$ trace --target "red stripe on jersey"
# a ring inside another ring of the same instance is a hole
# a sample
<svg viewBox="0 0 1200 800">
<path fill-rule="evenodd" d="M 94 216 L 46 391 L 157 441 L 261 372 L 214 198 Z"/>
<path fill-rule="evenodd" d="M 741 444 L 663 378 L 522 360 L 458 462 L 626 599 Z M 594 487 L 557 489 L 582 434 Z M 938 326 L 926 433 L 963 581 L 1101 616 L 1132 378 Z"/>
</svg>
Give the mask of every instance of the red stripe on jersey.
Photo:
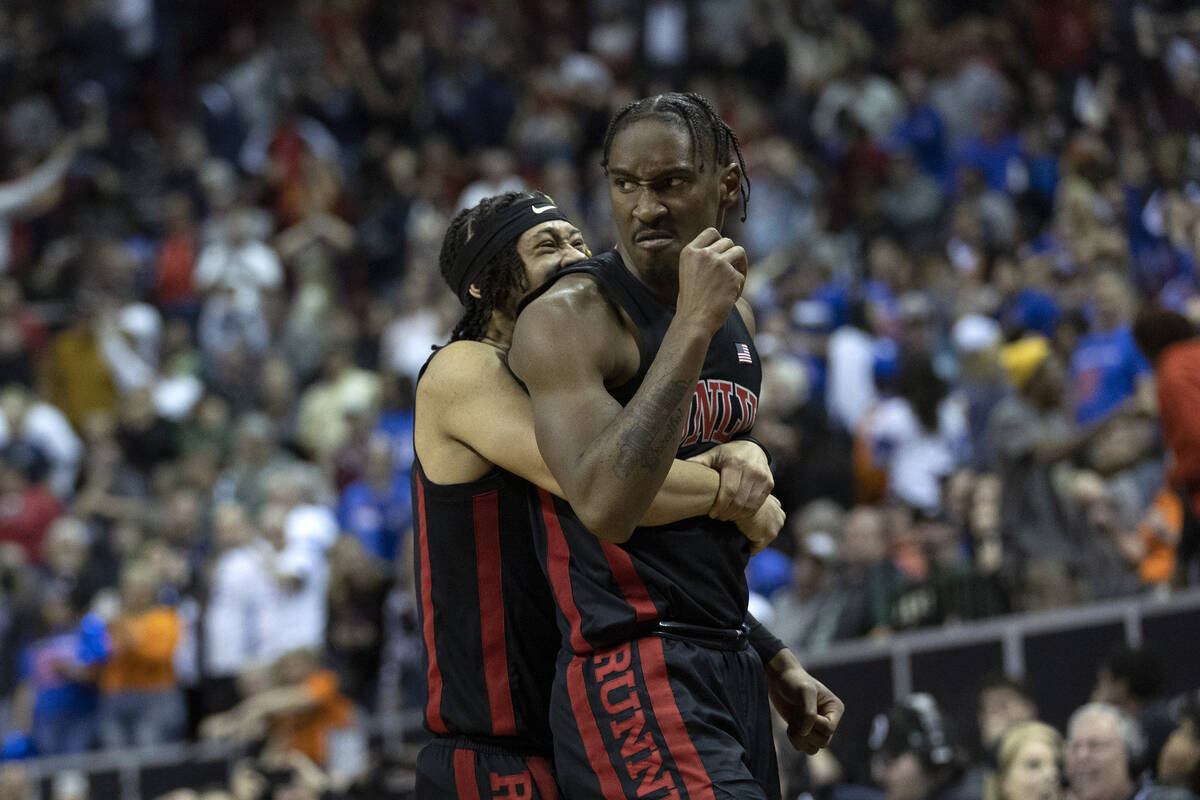
<svg viewBox="0 0 1200 800">
<path fill-rule="evenodd" d="M 453 764 L 456 788 L 459 800 L 481 800 L 476 776 L 474 751 L 459 748 L 454 751 L 454 760 Z"/>
<path fill-rule="evenodd" d="M 633 564 L 629 554 L 622 548 L 610 542 L 600 541 L 603 550 L 616 581 L 626 600 L 633 608 L 638 622 L 655 619 L 658 615 L 657 610 Z"/>
<path fill-rule="evenodd" d="M 420 586 L 423 622 L 423 637 L 428 659 L 427 680 L 428 695 L 425 715 L 427 724 L 432 732 L 443 734 L 449 732 L 441 716 L 441 700 L 443 681 L 437 659 L 432 588 L 423 478 L 418 474 L 417 479 L 418 522 L 417 531 L 421 576 Z"/>
<path fill-rule="evenodd" d="M 570 629 L 570 641 L 572 649 L 575 653 L 586 653 L 590 648 L 581 631 L 581 617 L 574 601 L 569 569 L 570 555 L 569 548 L 555 509 L 553 496 L 543 489 L 539 489 L 543 517 L 546 529 L 547 541 L 547 572 L 560 609 L 567 621 Z"/>
<path fill-rule="evenodd" d="M 538 793 L 543 800 L 559 800 L 559 794 L 556 782 L 548 761 L 542 757 L 529 757 L 527 763 Z"/>
<path fill-rule="evenodd" d="M 515 718 L 509 678 L 502 579 L 499 523 L 498 492 L 494 490 L 473 497 L 473 514 L 484 674 L 491 714 L 493 736 L 516 735 Z"/>
<path fill-rule="evenodd" d="M 714 800 L 712 781 L 706 770 L 688 733 L 677 706 L 670 684 L 665 661 L 662 639 L 655 637 L 646 637 L 637 641 L 637 646 L 640 657 L 644 682 L 651 700 L 651 706 L 670 753 L 683 780 L 690 800 Z"/>
<path fill-rule="evenodd" d="M 591 707 L 587 693 L 587 688 L 583 674 L 583 658 L 577 657 L 572 659 L 567 668 L 568 690 L 577 728 L 583 741 L 589 764 L 598 780 L 605 800 L 625 800 L 625 794 L 602 739 L 597 720 Z"/>
</svg>

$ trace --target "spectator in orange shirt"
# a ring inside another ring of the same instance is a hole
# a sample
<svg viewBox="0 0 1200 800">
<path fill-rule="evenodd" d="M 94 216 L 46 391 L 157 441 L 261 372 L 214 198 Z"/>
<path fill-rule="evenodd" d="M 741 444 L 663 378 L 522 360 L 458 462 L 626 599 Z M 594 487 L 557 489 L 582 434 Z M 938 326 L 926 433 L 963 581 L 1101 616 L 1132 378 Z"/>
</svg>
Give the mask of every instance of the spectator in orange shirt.
<svg viewBox="0 0 1200 800">
<path fill-rule="evenodd" d="M 106 747 L 142 746 L 179 740 L 183 732 L 185 712 L 173 665 L 174 650 L 181 633 L 181 624 L 175 609 L 156 603 L 158 578 L 154 569 L 143 563 L 134 563 L 122 572 L 120 590 L 121 613 L 109 625 L 113 652 L 100 678 L 101 696 L 101 738 Z"/>
<path fill-rule="evenodd" d="M 228 712 L 210 717 L 201 725 L 201 734 L 207 738 L 233 737 L 248 740 L 267 737 L 266 752 L 278 754 L 293 750 L 302 753 L 323 769 L 328 767 L 329 741 L 331 733 L 352 728 L 354 721 L 353 705 L 340 691 L 336 674 L 321 667 L 316 654 L 312 650 L 301 649 L 285 654 L 273 666 L 274 687 L 253 695 Z"/>
<path fill-rule="evenodd" d="M 1182 533 L 1177 550 L 1175 582 L 1187 584 L 1192 560 L 1200 554 L 1200 417 L 1194 411 L 1200 404 L 1200 342 L 1195 325 L 1180 313 L 1147 307 L 1138 315 L 1134 327 L 1134 339 L 1155 370 L 1158 407 L 1163 436 L 1168 452 L 1167 484 L 1179 492 L 1183 503 Z"/>
<path fill-rule="evenodd" d="M 1178 494 L 1169 488 L 1163 487 L 1157 493 L 1150 508 L 1137 526 L 1139 549 L 1137 553 L 1138 573 L 1140 580 L 1147 585 L 1167 585 L 1173 575 L 1176 563 L 1176 551 L 1183 526 L 1183 505 Z"/>
</svg>

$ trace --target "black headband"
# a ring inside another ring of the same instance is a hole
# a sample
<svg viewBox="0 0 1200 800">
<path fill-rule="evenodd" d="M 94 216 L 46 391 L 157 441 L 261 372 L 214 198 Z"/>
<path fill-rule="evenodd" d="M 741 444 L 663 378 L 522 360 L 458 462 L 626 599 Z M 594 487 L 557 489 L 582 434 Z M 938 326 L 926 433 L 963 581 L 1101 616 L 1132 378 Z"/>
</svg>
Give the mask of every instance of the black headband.
<svg viewBox="0 0 1200 800">
<path fill-rule="evenodd" d="M 549 197 L 539 192 L 534 192 L 520 198 L 511 205 L 483 219 L 474 221 L 475 231 L 459 253 L 446 280 L 464 305 L 468 302 L 470 286 L 477 280 L 487 264 L 501 251 L 527 230 L 542 222 L 568 219 Z"/>
</svg>

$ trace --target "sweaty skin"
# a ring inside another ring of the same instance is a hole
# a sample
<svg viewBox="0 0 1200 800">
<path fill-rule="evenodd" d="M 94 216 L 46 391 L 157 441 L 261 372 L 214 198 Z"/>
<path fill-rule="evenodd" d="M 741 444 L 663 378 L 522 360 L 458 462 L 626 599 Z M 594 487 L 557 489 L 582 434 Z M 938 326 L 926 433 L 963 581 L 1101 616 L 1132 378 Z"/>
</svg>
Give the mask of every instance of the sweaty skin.
<svg viewBox="0 0 1200 800">
<path fill-rule="evenodd" d="M 603 539 L 626 541 L 670 470 L 689 404 L 711 339 L 740 300 L 747 267 L 745 251 L 719 232 L 725 214 L 741 195 L 739 166 L 697 162 L 698 151 L 685 128 L 652 118 L 631 123 L 613 136 L 608 162 L 609 188 L 620 253 L 627 268 L 676 311 L 659 350 L 634 397 L 623 408 L 607 391 L 632 379 L 639 365 L 638 338 L 632 323 L 603 297 L 597 284 L 587 276 L 567 275 L 524 309 L 514 331 L 510 365 L 530 391 L 539 449 L 581 522 Z M 828 745 L 845 707 L 840 699 L 805 671 L 795 656 L 785 647 L 766 664 L 772 702 L 787 723 L 792 746 L 810 753 Z M 768 497 L 755 516 L 769 516 L 773 525 L 782 526 L 783 515 L 776 498 Z M 753 330 L 753 318 L 744 300 L 738 309 Z"/>
<path fill-rule="evenodd" d="M 630 379 L 638 368 L 637 334 L 588 276 L 566 276 L 524 310 L 515 329 L 509 364 L 531 392 L 539 448 L 573 508 L 587 527 L 609 541 L 626 541 L 669 471 L 711 337 L 729 316 L 745 282 L 746 252 L 715 229 L 739 195 L 739 174 L 736 164 L 717 169 L 698 165 L 689 135 L 679 128 L 654 119 L 636 122 L 614 135 L 608 169 L 610 194 L 618 236 L 618 250 L 628 268 L 665 302 L 675 307 L 675 314 L 649 370 L 632 399 L 623 408 L 606 390 Z"/>
<path fill-rule="evenodd" d="M 417 389 L 418 413 L 414 427 L 414 445 L 428 478 L 443 485 L 477 480 L 497 465 L 561 497 L 564 493 L 542 459 L 535 440 L 532 409 L 528 397 L 509 372 L 503 347 L 511 337 L 512 319 L 504 310 L 494 311 L 486 342 L 464 340 L 452 343 L 431 362 Z M 708 513 L 718 495 L 722 474 L 704 464 L 675 460 L 657 497 L 639 522 L 644 525 L 658 525 Z M 526 267 L 528 286 L 537 286 L 557 270 L 586 258 L 580 232 L 565 221 L 554 221 L 533 227 L 521 235 L 516 248 Z M 750 498 L 738 510 L 747 520 L 744 532 L 758 548 L 775 538 L 768 525 L 751 523 L 761 503 L 747 509 Z M 729 473 L 759 470 L 769 476 L 764 459 L 761 465 L 742 457 Z"/>
</svg>

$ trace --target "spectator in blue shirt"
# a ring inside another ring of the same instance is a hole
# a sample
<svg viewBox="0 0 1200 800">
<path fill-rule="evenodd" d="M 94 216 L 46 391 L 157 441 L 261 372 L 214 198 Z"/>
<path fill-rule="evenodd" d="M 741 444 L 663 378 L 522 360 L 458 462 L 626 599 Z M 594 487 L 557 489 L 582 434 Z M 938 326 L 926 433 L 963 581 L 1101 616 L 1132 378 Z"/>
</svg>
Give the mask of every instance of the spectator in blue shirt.
<svg viewBox="0 0 1200 800">
<path fill-rule="evenodd" d="M 992 282 L 1001 296 L 996 315 L 1002 327 L 1006 339 L 1012 341 L 1030 333 L 1035 333 L 1052 340 L 1061 316 L 1061 310 L 1056 298 L 1039 285 L 1040 281 L 1033 279 L 1031 273 L 1040 265 L 1034 262 L 1042 256 L 1028 257 L 1023 265 L 1007 254 L 1002 254 L 993 259 Z"/>
<path fill-rule="evenodd" d="M 342 530 L 355 537 L 368 553 L 389 562 L 395 558 L 401 537 L 408 531 L 412 521 L 411 494 L 407 474 L 394 470 L 392 449 L 387 438 L 375 436 L 369 444 L 364 477 L 351 483 L 343 490 L 338 507 L 338 521 Z"/>
<path fill-rule="evenodd" d="M 79 620 L 65 593 L 51 593 L 42 603 L 42 615 L 46 635 L 29 646 L 24 658 L 24 699 L 31 707 L 28 716 L 30 734 L 38 755 L 54 755 L 84 752 L 93 746 L 97 730 L 98 694 L 96 683 L 99 666 L 108 658 L 110 647 L 104 623 L 92 613 Z"/>
<path fill-rule="evenodd" d="M 909 105 L 909 111 L 896 125 L 892 132 L 892 145 L 894 149 L 910 149 L 919 167 L 944 185 L 948 185 L 951 174 L 947 152 L 947 138 L 944 120 L 928 98 L 926 78 L 922 72 L 914 69 L 905 71 L 901 77 L 901 85 Z"/>
<path fill-rule="evenodd" d="M 1151 368 L 1135 343 L 1129 325 L 1131 294 L 1127 283 L 1115 272 L 1106 271 L 1098 274 L 1092 281 L 1092 329 L 1080 339 L 1071 358 L 1070 375 L 1076 421 L 1084 426 L 1102 418 L 1133 398 L 1145 408 L 1153 408 L 1153 386 Z"/>
<path fill-rule="evenodd" d="M 955 155 L 954 164 L 956 172 L 965 167 L 975 167 L 982 171 L 989 189 L 1001 192 L 1010 192 L 1010 171 L 1023 169 L 1021 141 L 1017 134 L 1008 128 L 1004 110 L 998 107 L 988 107 L 980 112 L 978 133 L 966 140 Z"/>
</svg>

